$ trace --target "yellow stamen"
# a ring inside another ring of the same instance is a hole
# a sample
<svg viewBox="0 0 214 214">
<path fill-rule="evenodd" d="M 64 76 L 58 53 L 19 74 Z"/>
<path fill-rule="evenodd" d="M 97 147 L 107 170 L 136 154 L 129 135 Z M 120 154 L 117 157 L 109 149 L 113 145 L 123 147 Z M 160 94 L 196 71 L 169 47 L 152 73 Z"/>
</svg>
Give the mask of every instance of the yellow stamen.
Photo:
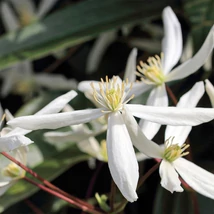
<svg viewBox="0 0 214 214">
<path fill-rule="evenodd" d="M 25 176 L 25 171 L 22 169 L 16 164 L 12 162 L 13 163 L 11 163 L 2 170 L 2 174 L 5 176 L 13 178 L 20 178 Z"/>
<path fill-rule="evenodd" d="M 171 137 L 165 141 L 165 148 L 166 146 L 163 156 L 164 159 L 170 162 L 172 162 L 177 159 L 177 158 L 182 157 L 190 153 L 188 152 L 183 152 L 191 145 L 187 144 L 182 144 L 184 145 L 180 146 L 177 144 L 173 144 L 174 137 Z"/>
<path fill-rule="evenodd" d="M 114 76 L 112 79 L 109 79 L 106 75 L 106 83 L 101 77 L 101 81 L 99 84 L 99 90 L 96 90 L 93 83 L 91 83 L 91 86 L 93 90 L 93 96 L 96 102 L 107 109 L 109 110 L 104 110 L 104 112 L 108 112 L 122 110 L 124 104 L 125 104 L 131 100 L 134 96 L 134 95 L 127 97 L 128 93 L 130 92 L 132 88 L 132 84 L 129 84 L 128 79 L 120 84 L 121 83 L 117 83 L 117 77 Z M 128 89 L 127 87 L 128 85 Z"/>
<path fill-rule="evenodd" d="M 161 57 L 160 57 L 157 55 L 154 56 L 156 57 L 149 57 L 147 61 L 147 63 L 142 63 L 144 62 L 140 61 L 140 65 L 137 66 L 137 68 L 138 72 L 135 74 L 141 78 L 141 80 L 148 84 L 151 84 L 160 85 L 165 81 L 165 77 L 162 70 L 162 64 L 161 62 L 163 57 L 163 53 L 161 53 Z"/>
<path fill-rule="evenodd" d="M 108 162 L 107 148 L 106 144 L 106 140 L 102 140 L 101 143 L 101 154 L 103 158 L 104 161 Z"/>
</svg>

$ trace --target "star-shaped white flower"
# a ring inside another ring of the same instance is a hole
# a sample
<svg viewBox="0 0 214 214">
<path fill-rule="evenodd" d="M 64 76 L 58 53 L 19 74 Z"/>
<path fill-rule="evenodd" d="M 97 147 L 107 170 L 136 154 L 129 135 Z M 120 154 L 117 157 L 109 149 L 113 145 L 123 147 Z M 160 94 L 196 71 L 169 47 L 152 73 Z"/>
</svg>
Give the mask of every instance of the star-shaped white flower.
<svg viewBox="0 0 214 214">
<path fill-rule="evenodd" d="M 7 31 L 11 31 L 27 25 L 31 23 L 36 20 L 43 18 L 50 10 L 53 7 L 57 0 L 42 0 L 39 5 L 37 10 L 33 0 L 10 0 L 8 1 L 3 1 L 0 6 L 3 23 Z M 17 14 L 14 12 L 9 3 L 11 3 L 14 9 L 16 10 Z"/>
<path fill-rule="evenodd" d="M 173 68 L 178 62 L 181 56 L 183 47 L 181 26 L 176 16 L 170 7 L 166 7 L 163 11 L 164 37 L 162 43 L 162 51 L 161 56 L 150 57 L 146 63 L 140 62 L 140 66 L 137 66 L 138 70 L 138 75 L 142 81 L 133 84 L 133 92 L 136 96 L 143 93 L 148 90 L 152 89 L 150 94 L 147 100 L 147 105 L 159 106 L 168 106 L 168 97 L 166 92 L 165 83 L 176 80 L 182 79 L 192 74 L 198 70 L 206 61 L 208 57 L 211 53 L 214 47 L 214 25 L 211 29 L 204 43 L 198 52 L 191 58 L 182 64 L 174 68 Z M 150 139 L 152 139 L 157 131 L 160 127 L 160 125 L 146 121 L 141 121 L 140 125 L 144 131 L 146 129 L 150 130 L 147 136 Z M 131 73 L 131 70 L 127 76 L 128 77 L 133 77 L 135 70 L 134 68 Z M 130 64 L 136 64 L 136 57 L 132 57 Z"/>
<path fill-rule="evenodd" d="M 165 144 L 159 146 L 153 142 L 145 138 L 145 136 L 142 132 L 139 127 L 133 133 L 132 127 L 128 128 L 132 141 L 137 148 L 142 152 L 148 154 L 148 150 L 150 157 L 162 159 L 160 166 L 159 171 L 161 178 L 161 184 L 164 188 L 173 193 L 174 191 L 181 192 L 183 191 L 179 178 L 178 174 L 182 177 L 185 182 L 192 188 L 201 194 L 210 198 L 214 199 L 214 186 L 213 182 L 214 178 L 214 175 L 182 157 L 189 153 L 184 150 L 190 146 L 185 144 L 186 139 L 190 132 L 192 128 L 191 126 L 167 126 L 165 134 Z M 197 105 L 198 102 L 204 93 L 204 87 L 202 82 L 197 82 L 191 90 L 181 97 L 180 101 L 178 102 L 178 106 L 181 107 L 190 108 Z M 131 126 L 135 125 L 136 121 L 134 121 L 131 116 L 128 124 Z M 148 156 L 144 156 L 144 159 L 150 158 Z"/>
<path fill-rule="evenodd" d="M 108 123 L 106 143 L 107 142 L 108 163 L 111 174 L 116 184 L 126 199 L 131 202 L 135 201 L 137 198 L 136 189 L 139 175 L 138 172 L 138 165 L 133 147 L 127 128 L 128 125 L 131 130 L 136 130 L 137 125 L 129 126 L 126 121 L 130 118 L 135 121 L 133 115 L 137 117 L 152 121 L 157 123 L 175 125 L 197 125 L 212 120 L 214 117 L 214 109 L 196 108 L 157 107 L 131 104 L 126 104 L 133 96 L 129 97 L 132 85 L 126 81 L 121 81 L 118 76 L 110 80 L 106 76 L 106 83 L 103 79 L 101 82 L 93 82 L 87 86 L 92 89 L 94 100 L 99 107 L 95 109 L 77 110 L 77 111 L 46 115 L 39 115 L 20 117 L 9 121 L 8 124 L 15 127 L 19 127 L 32 130 L 48 128 L 50 129 L 54 129 L 71 125 L 86 123 L 102 116 L 106 116 Z M 146 155 L 149 155 L 149 150 Z"/>
</svg>

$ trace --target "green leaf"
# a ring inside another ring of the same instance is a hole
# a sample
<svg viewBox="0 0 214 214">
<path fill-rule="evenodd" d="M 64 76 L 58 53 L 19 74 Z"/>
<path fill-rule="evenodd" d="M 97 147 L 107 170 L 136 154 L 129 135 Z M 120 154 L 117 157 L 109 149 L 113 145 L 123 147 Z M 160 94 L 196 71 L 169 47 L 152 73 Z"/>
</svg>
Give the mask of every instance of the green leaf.
<svg viewBox="0 0 214 214">
<path fill-rule="evenodd" d="M 54 156 L 47 159 L 41 164 L 35 167 L 33 170 L 43 177 L 48 180 L 52 180 L 74 165 L 80 162 L 88 159 L 88 156 L 80 152 L 77 147 L 73 145 Z M 1 197 L 0 202 L 0 212 L 2 212 L 10 206 L 28 197 L 38 191 L 39 189 L 31 184 L 30 184 L 23 180 L 20 180 L 13 186 Z"/>
<path fill-rule="evenodd" d="M 0 38 L 0 68 L 4 68 L 23 60 L 28 59 L 36 59 L 58 50 L 76 45 L 88 40 L 98 35 L 102 32 L 110 29 L 117 28 L 125 24 L 140 22 L 147 18 L 150 18 L 155 15 L 160 15 L 163 8 L 173 0 L 162 0 L 164 1 L 154 0 L 153 2 L 142 0 L 110 0 L 106 1 L 94 0 L 87 0 L 58 11 L 52 14 L 43 20 L 34 23 L 22 29 L 10 33 Z"/>
<path fill-rule="evenodd" d="M 213 14 L 214 8 L 214 1 L 212 0 L 187 0 L 185 4 L 184 3 L 184 8 L 192 25 L 192 33 L 194 41 L 195 51 L 196 51 L 200 48 L 206 37 L 209 31 L 214 23 L 214 12 Z"/>
</svg>

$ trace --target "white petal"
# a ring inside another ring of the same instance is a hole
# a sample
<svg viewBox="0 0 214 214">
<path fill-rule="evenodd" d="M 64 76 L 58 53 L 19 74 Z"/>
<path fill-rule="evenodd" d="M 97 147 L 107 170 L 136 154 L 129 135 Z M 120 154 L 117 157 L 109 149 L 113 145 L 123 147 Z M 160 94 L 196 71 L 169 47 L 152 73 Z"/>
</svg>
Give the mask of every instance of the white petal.
<svg viewBox="0 0 214 214">
<path fill-rule="evenodd" d="M 14 180 L 10 181 L 0 182 L 0 196 L 2 196 L 10 187 L 16 183 L 16 180 Z"/>
<path fill-rule="evenodd" d="M 6 29 L 7 32 L 12 31 L 18 29 L 20 27 L 18 19 L 14 12 L 11 8 L 8 3 L 3 1 L 1 4 L 1 15 L 3 24 Z"/>
<path fill-rule="evenodd" d="M 134 48 L 129 55 L 126 66 L 124 76 L 125 81 L 128 77 L 129 82 L 134 82 L 136 80 L 136 76 L 135 71 L 136 73 L 136 66 L 137 54 L 137 50 L 138 49 Z"/>
<path fill-rule="evenodd" d="M 126 104 L 127 107 L 133 115 L 139 118 L 165 125 L 184 126 L 193 126 L 201 124 L 205 122 L 211 121 L 214 117 L 214 109 L 210 108 L 190 108 L 168 107 L 160 107 L 148 106 L 132 104 Z"/>
<path fill-rule="evenodd" d="M 37 13 L 37 17 L 41 18 L 47 14 L 50 9 L 51 11 L 52 6 L 53 7 L 57 0 L 41 0 L 39 6 Z"/>
<path fill-rule="evenodd" d="M 8 121 L 14 118 L 14 117 L 11 112 L 7 109 L 5 109 L 6 120 Z"/>
<path fill-rule="evenodd" d="M 173 162 L 173 164 L 175 168 L 180 175 L 190 187 L 191 187 L 196 191 L 201 194 L 212 199 L 214 199 L 214 182 L 213 184 L 214 178 L 214 174 L 211 173 L 198 166 L 191 162 L 185 159 L 181 158 L 179 158 Z"/>
<path fill-rule="evenodd" d="M 172 10 L 171 7 L 167 6 L 163 11 L 164 34 L 165 35 L 162 42 L 162 46 L 164 55 L 163 62 L 163 70 L 164 74 L 168 74 L 171 69 L 177 64 L 181 56 L 182 52 L 183 41 L 182 40 L 182 33 L 180 24 L 176 16 Z"/>
<path fill-rule="evenodd" d="M 147 159 L 151 159 L 152 158 L 147 156 L 143 153 L 138 152 L 137 151 L 136 156 L 138 162 L 143 161 Z"/>
<path fill-rule="evenodd" d="M 22 135 L 19 135 L 7 136 L 6 135 L 0 138 L 0 149 L 1 153 L 3 151 L 11 151 L 18 148 L 22 146 L 26 146 L 34 142 L 32 141 L 28 138 Z"/>
<path fill-rule="evenodd" d="M 8 122 L 8 125 L 15 127 L 19 127 L 30 130 L 46 129 L 44 128 L 50 129 L 54 129 L 64 127 L 66 126 L 79 124 L 88 122 L 99 117 L 103 116 L 104 114 L 101 109 L 87 109 L 85 110 L 80 110 L 72 112 L 68 112 L 55 114 L 43 115 L 38 115 L 28 116 L 18 117 Z"/>
<path fill-rule="evenodd" d="M 151 92 L 148 98 L 146 105 L 151 106 L 164 106 L 162 107 L 168 106 L 168 98 L 165 87 L 165 84 L 161 84 L 163 85 L 154 88 Z M 139 127 L 140 125 L 141 129 L 148 139 L 152 139 L 156 134 L 159 130 L 161 126 L 160 124 L 159 124 L 144 120 L 140 120 Z"/>
<path fill-rule="evenodd" d="M 182 55 L 180 60 L 182 63 L 189 59 L 193 56 L 193 39 L 191 35 L 188 35 L 187 39 Z"/>
<path fill-rule="evenodd" d="M 130 92 L 131 96 L 133 93 L 135 97 L 139 96 L 140 95 L 147 91 L 153 87 L 153 85 L 150 85 L 143 82 L 134 82 L 132 88 L 132 90 Z"/>
<path fill-rule="evenodd" d="M 155 158 L 161 158 L 162 156 L 162 150 L 158 145 L 146 138 L 146 137 L 142 131 L 141 130 L 133 116 L 130 113 L 125 107 L 124 110 L 123 117 L 127 128 L 130 136 L 132 140 L 133 145 L 141 152 L 142 152 L 148 156 Z"/>
<path fill-rule="evenodd" d="M 62 110 L 67 103 L 78 95 L 77 94 L 74 90 L 72 90 L 68 92 L 67 93 L 60 96 L 55 99 L 39 111 L 34 115 L 38 115 L 51 114 L 56 113 Z"/>
<path fill-rule="evenodd" d="M 117 36 L 117 32 L 115 31 L 109 31 L 101 34 L 95 42 L 95 43 L 90 52 L 88 55 L 87 61 L 86 64 L 86 73 L 90 74 L 98 69 L 99 64 L 101 61 L 107 49 L 111 43 L 115 41 Z"/>
<path fill-rule="evenodd" d="M 206 91 L 209 97 L 213 108 L 214 108 L 214 88 L 210 81 L 207 79 L 205 81 L 206 84 L 205 85 Z"/>
<path fill-rule="evenodd" d="M 208 57 L 212 51 L 214 47 L 214 26 L 213 26 L 210 31 L 205 41 L 199 51 L 190 59 L 184 63 L 180 65 L 171 71 L 167 76 L 167 81 L 169 81 L 181 79 L 186 77 L 192 74 L 198 70 L 206 61 Z"/>
<path fill-rule="evenodd" d="M 25 165 L 26 165 L 27 161 L 27 156 L 28 150 L 29 150 L 27 146 L 23 146 L 18 148 L 14 150 L 13 151 L 13 157 L 20 162 Z"/>
<path fill-rule="evenodd" d="M 53 74 L 42 73 L 34 75 L 35 80 L 38 85 L 49 89 L 56 90 L 66 90 L 75 89 L 77 86 L 77 82 L 73 79 L 66 79 L 63 75 L 57 74 Z"/>
<path fill-rule="evenodd" d="M 199 82 L 195 83 L 193 87 L 186 93 L 181 97 L 177 105 L 177 107 L 191 108 L 196 106 L 203 95 L 205 91 L 204 86 L 203 80 Z"/>
<path fill-rule="evenodd" d="M 200 100 L 204 93 L 204 85 L 202 81 L 197 83 L 191 88 L 193 89 L 190 90 L 181 97 L 177 105 L 177 107 L 191 108 L 196 106 L 199 100 Z M 191 126 L 168 126 L 166 127 L 165 136 L 165 140 L 172 136 L 176 137 L 175 138 L 176 143 L 177 143 L 181 146 L 186 140 L 192 128 Z"/>
<path fill-rule="evenodd" d="M 138 169 L 138 165 L 132 143 L 125 125 L 122 117 L 119 112 L 109 114 L 108 120 L 107 141 L 108 163 L 112 177 L 113 177 L 114 181 L 123 195 L 127 200 L 131 202 L 136 201 L 138 197 L 137 198 L 136 190 L 139 174 Z"/>
<path fill-rule="evenodd" d="M 183 190 L 183 189 L 180 185 L 181 183 L 179 179 L 178 175 L 171 163 L 167 162 L 169 161 L 162 160 L 161 164 L 160 165 L 159 172 L 161 179 L 161 186 L 166 189 L 172 193 L 175 191 L 178 192 L 182 192 Z"/>
<path fill-rule="evenodd" d="M 88 139 L 77 143 L 77 146 L 80 150 L 81 151 L 92 156 L 93 157 L 97 158 L 98 155 L 99 159 L 100 159 L 100 146 L 97 140 L 93 137 L 89 137 Z"/>
</svg>

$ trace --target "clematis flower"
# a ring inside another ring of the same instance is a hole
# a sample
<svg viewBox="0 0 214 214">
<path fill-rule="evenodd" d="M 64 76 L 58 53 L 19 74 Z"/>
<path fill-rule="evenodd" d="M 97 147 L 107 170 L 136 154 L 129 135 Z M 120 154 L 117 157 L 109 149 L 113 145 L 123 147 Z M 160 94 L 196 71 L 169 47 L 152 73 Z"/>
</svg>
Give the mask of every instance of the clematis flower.
<svg viewBox="0 0 214 214">
<path fill-rule="evenodd" d="M 13 0 L 9 0 L 7 1 L 3 1 L 0 6 L 1 10 L 2 18 L 3 23 L 7 31 L 11 31 L 27 25 L 30 24 L 36 20 L 43 18 L 50 10 L 53 7 L 57 0 L 49 0 L 51 1 L 42 0 L 39 5 L 37 10 L 36 8 L 33 0 L 18 0 L 20 1 Z M 11 3 L 14 9 L 16 10 L 17 14 L 14 12 L 9 3 Z"/>
<path fill-rule="evenodd" d="M 147 63 L 141 62 L 137 67 L 138 70 L 137 75 L 141 78 L 142 82 L 137 82 L 133 84 L 133 93 L 137 96 L 151 89 L 152 89 L 147 101 L 146 105 L 161 106 L 168 106 L 168 99 L 165 86 L 165 83 L 176 80 L 182 79 L 192 74 L 198 70 L 206 61 L 208 57 L 211 53 L 213 49 L 214 45 L 214 25 L 211 29 L 204 43 L 198 52 L 191 58 L 182 64 L 174 68 L 173 68 L 178 62 L 181 56 L 182 52 L 182 36 L 181 27 L 179 22 L 176 16 L 170 7 L 166 7 L 163 11 L 164 37 L 162 43 L 162 52 L 160 56 L 150 57 L 147 61 Z M 150 139 L 152 139 L 157 131 L 160 127 L 160 124 L 157 124 L 146 121 L 141 121 L 140 124 L 143 130 L 147 129 L 151 132 L 146 136 Z M 129 63 L 136 63 L 136 59 L 133 58 L 133 61 Z"/>
<path fill-rule="evenodd" d="M 31 132 L 31 130 L 27 129 L 29 130 L 19 128 L 11 129 L 5 128 L 1 130 L 0 145 L 0 151 L 11 151 L 22 146 L 26 146 L 32 143 L 33 143 L 30 139 L 24 136 L 25 135 Z M 37 111 L 36 115 L 49 114 L 56 113 L 60 111 L 67 103 L 68 102 L 76 96 L 78 94 L 74 91 L 71 91 L 57 98 L 50 103 L 38 112 Z"/>
<path fill-rule="evenodd" d="M 127 128 L 126 117 L 131 117 L 135 121 L 134 116 L 155 122 L 164 124 L 177 125 L 197 125 L 212 120 L 214 117 L 214 109 L 196 108 L 157 107 L 132 104 L 127 104 L 133 96 L 130 97 L 131 87 L 127 80 L 122 82 L 117 76 L 110 80 L 106 76 L 106 83 L 102 78 L 100 83 L 92 82 L 88 87 L 92 87 L 94 99 L 99 107 L 95 109 L 87 109 L 48 115 L 39 115 L 20 117 L 9 121 L 8 124 L 14 127 L 19 127 L 32 130 L 48 128 L 50 129 L 54 129 L 71 125 L 75 125 L 89 122 L 97 118 L 104 116 L 106 117 L 108 122 L 106 144 L 107 142 L 108 163 L 112 177 L 123 195 L 128 201 L 132 202 L 137 199 L 136 188 L 139 175 L 138 172 L 138 165 L 132 143 Z M 133 125 L 131 129 L 135 130 L 137 125 Z"/>
<path fill-rule="evenodd" d="M 3 84 L 1 90 L 1 96 L 4 97 L 8 95 L 11 92 L 17 93 L 17 94 L 30 96 L 35 89 L 40 89 L 43 87 L 53 90 L 68 90 L 75 89 L 77 85 L 76 81 L 73 79 L 67 80 L 63 75 L 57 74 L 52 74 L 42 73 L 34 74 L 31 61 L 26 61 L 17 64 L 7 70 L 0 73 L 0 76 L 3 80 Z M 20 1 L 12 0 L 9 1 L 3 1 L 0 6 L 3 23 L 7 31 L 11 31 L 16 30 L 31 23 L 35 20 L 43 18 L 56 2 L 56 0 L 52 0 L 48 1 L 42 0 L 37 11 L 33 0 L 18 0 Z M 16 15 L 8 2 L 10 2 L 18 13 Z"/>
<path fill-rule="evenodd" d="M 34 73 L 32 66 L 32 64 L 30 61 L 26 61 L 17 64 L 8 70 L 2 71 L 0 74 L 0 78 L 2 78 L 3 82 L 1 90 L 1 96 L 4 97 L 8 95 L 11 92 L 21 95 L 25 95 L 30 96 L 36 90 L 41 90 L 41 88 L 47 88 L 51 90 L 69 90 L 77 88 L 77 84 L 76 80 L 72 79 L 67 79 L 62 75 L 58 74 L 38 73 Z"/>
<path fill-rule="evenodd" d="M 1 196 L 13 185 L 20 179 L 22 179 L 25 175 L 26 174 L 25 170 L 24 170 L 13 162 L 4 157 L 1 157 L 1 162 L 0 166 L 1 170 L 0 177 L 0 196 Z M 23 146 L 21 147 L 16 149 L 12 151 L 10 155 L 23 164 L 26 165 L 27 161 L 27 156 L 28 148 L 27 146 Z"/>
<path fill-rule="evenodd" d="M 182 177 L 185 182 L 193 189 L 203 195 L 210 198 L 214 199 L 214 186 L 213 182 L 214 178 L 214 174 L 211 173 L 205 170 L 191 162 L 182 157 L 188 154 L 185 150 L 190 146 L 185 144 L 186 139 L 190 132 L 192 128 L 191 126 L 167 126 L 165 134 L 165 144 L 159 146 L 153 142 L 145 138 L 145 136 L 142 132 L 139 127 L 133 133 L 133 129 L 129 126 L 135 126 L 137 122 L 130 117 L 128 121 L 125 121 L 129 124 L 128 128 L 129 132 L 134 144 L 140 151 L 144 153 L 145 148 L 150 151 L 150 157 L 144 155 L 144 159 L 151 158 L 151 157 L 156 158 L 162 159 L 159 170 L 160 175 L 161 179 L 161 185 L 166 189 L 172 193 L 175 191 L 178 192 L 182 192 L 183 190 L 178 174 Z M 190 91 L 183 95 L 177 105 L 179 107 L 186 108 L 190 108 L 196 106 L 199 100 L 204 93 L 204 87 L 203 82 L 197 82 L 194 86 Z"/>
</svg>

